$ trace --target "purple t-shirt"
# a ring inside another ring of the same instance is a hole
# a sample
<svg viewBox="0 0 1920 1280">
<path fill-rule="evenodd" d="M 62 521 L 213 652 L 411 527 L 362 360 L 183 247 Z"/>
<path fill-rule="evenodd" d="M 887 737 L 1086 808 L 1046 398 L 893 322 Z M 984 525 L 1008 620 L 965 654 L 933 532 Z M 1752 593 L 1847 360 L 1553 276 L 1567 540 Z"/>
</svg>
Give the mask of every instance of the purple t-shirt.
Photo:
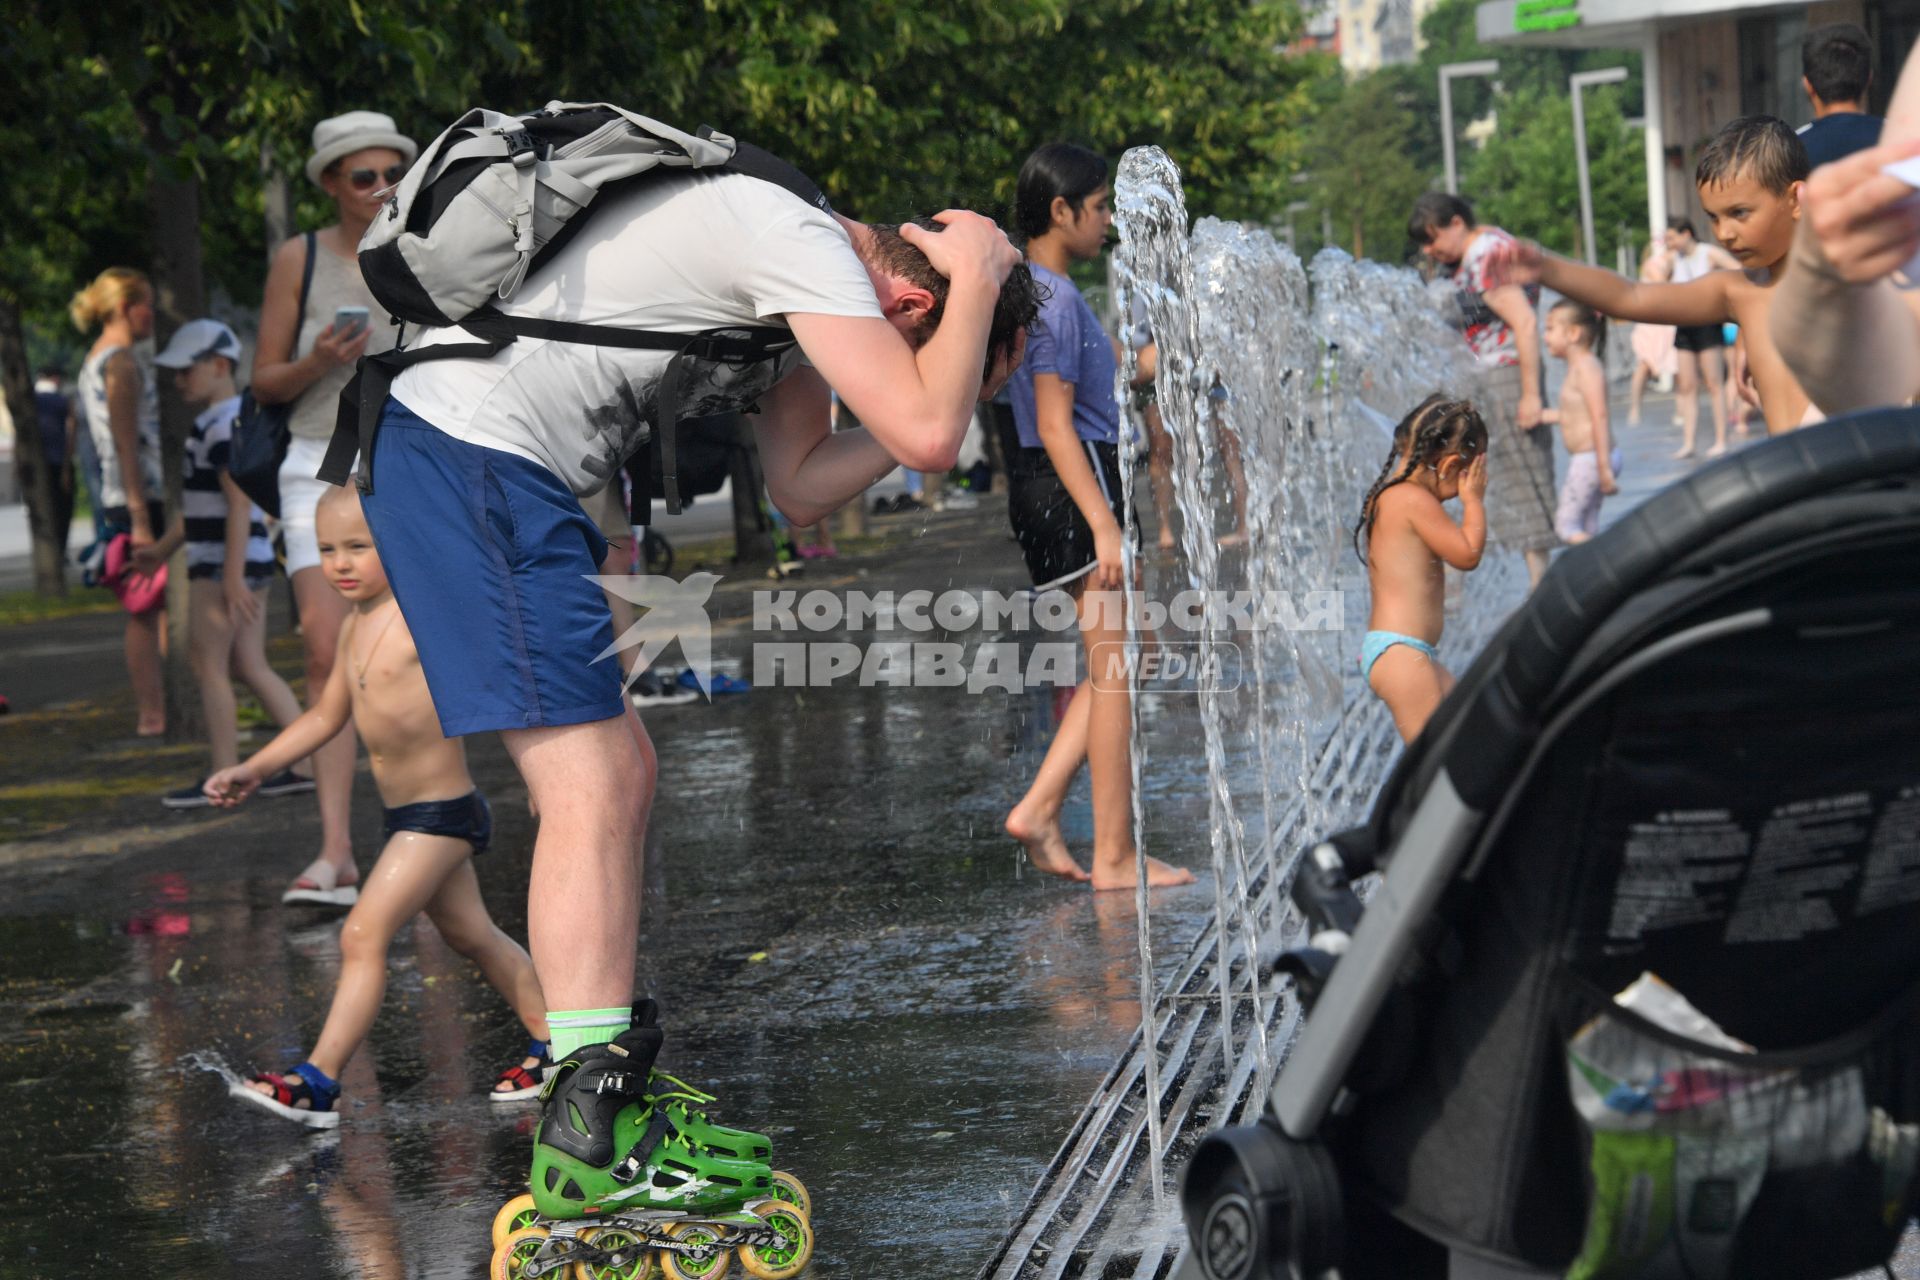
<svg viewBox="0 0 1920 1280">
<path fill-rule="evenodd" d="M 1069 279 L 1036 263 L 1028 262 L 1034 279 L 1050 292 L 1030 332 L 1024 360 L 1008 384 L 1020 443 L 1027 448 L 1040 448 L 1033 376 L 1042 373 L 1052 374 L 1074 387 L 1073 420 L 1079 439 L 1111 443 L 1118 443 L 1118 411 L 1115 395 L 1116 364 L 1111 343 L 1088 303 Z"/>
</svg>

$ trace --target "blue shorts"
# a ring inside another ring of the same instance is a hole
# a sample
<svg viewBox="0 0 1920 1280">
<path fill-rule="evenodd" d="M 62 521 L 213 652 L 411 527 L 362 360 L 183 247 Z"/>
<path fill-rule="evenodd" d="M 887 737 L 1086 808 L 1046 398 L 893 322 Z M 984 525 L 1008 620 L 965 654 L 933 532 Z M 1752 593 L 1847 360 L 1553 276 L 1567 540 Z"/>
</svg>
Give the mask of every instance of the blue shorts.
<svg viewBox="0 0 1920 1280">
<path fill-rule="evenodd" d="M 599 658 L 612 642 L 611 613 L 595 576 L 609 545 L 568 488 L 548 470 L 522 457 L 456 440 L 390 397 L 383 412 L 371 463 L 373 492 L 363 496 L 363 507 L 390 582 L 414 639 L 444 735 L 452 737 L 484 731 L 563 725 L 602 720 L 623 714 L 621 670 L 613 657 Z"/>
</svg>

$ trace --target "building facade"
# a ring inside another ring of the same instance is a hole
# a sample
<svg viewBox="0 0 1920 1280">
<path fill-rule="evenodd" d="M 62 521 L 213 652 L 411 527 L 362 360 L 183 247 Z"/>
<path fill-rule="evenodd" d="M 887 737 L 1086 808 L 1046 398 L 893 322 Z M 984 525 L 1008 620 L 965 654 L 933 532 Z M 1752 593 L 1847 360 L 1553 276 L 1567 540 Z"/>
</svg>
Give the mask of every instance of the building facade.
<svg viewBox="0 0 1920 1280">
<path fill-rule="evenodd" d="M 1641 53 L 1645 78 L 1645 136 L 1650 228 L 1661 231 L 1669 214 L 1693 218 L 1703 239 L 1709 237 L 1691 177 L 1698 152 L 1719 126 L 1741 115 L 1771 114 L 1796 127 L 1811 119 L 1811 110 L 1801 86 L 1800 41 L 1808 28 L 1834 22 L 1853 22 L 1865 28 L 1875 45 L 1876 66 L 1870 106 L 1882 111 L 1902 63 L 1920 35 L 1920 0 L 1831 0 L 1802 6 L 1728 0 L 1489 0 L 1476 8 L 1477 35 L 1483 42 L 1568 48 L 1633 50 Z"/>
<path fill-rule="evenodd" d="M 1328 0 L 1325 6 L 1336 15 L 1336 43 L 1343 68 L 1350 75 L 1364 74 L 1384 66 L 1414 62 L 1420 50 L 1419 23 L 1432 8 L 1436 0 Z"/>
</svg>

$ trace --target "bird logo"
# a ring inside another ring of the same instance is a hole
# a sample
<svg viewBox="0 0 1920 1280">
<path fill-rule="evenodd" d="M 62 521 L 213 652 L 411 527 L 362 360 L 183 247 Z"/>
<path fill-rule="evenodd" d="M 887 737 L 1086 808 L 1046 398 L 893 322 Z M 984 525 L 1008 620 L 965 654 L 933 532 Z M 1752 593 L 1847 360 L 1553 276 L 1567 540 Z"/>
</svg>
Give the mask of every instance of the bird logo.
<svg viewBox="0 0 1920 1280">
<path fill-rule="evenodd" d="M 627 682 L 628 686 L 677 640 L 686 663 L 692 670 L 703 693 L 711 699 L 711 621 L 706 605 L 721 575 L 694 571 L 681 580 L 655 575 L 583 575 L 602 588 L 644 610 L 637 620 L 594 658 L 595 663 L 630 647 L 638 650 Z"/>
</svg>

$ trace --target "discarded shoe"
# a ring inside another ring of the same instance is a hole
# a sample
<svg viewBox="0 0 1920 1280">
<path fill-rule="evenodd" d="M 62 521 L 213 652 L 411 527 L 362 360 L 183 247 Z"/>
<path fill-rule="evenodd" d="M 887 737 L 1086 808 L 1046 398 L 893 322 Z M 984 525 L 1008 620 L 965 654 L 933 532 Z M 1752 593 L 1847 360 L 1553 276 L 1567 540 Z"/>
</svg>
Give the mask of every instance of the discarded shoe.
<svg viewBox="0 0 1920 1280">
<path fill-rule="evenodd" d="M 723 695 L 744 694 L 750 691 L 751 686 L 749 682 L 721 672 L 712 672 L 708 678 L 707 691 L 713 695 Z M 699 677 L 690 667 L 680 674 L 678 682 L 683 689 L 692 690 L 699 690 L 701 686 Z"/>
<path fill-rule="evenodd" d="M 282 895 L 282 904 L 305 903 L 329 906 L 350 907 L 358 900 L 357 883 L 341 885 L 337 868 L 321 859 L 316 859 Z"/>
<path fill-rule="evenodd" d="M 640 673 L 631 683 L 629 698 L 635 708 L 654 706 L 677 705 L 697 700 L 697 692 L 681 687 L 677 679 L 664 682 L 652 671 L 648 670 Z"/>
<path fill-rule="evenodd" d="M 203 778 L 190 785 L 165 793 L 161 798 L 161 803 L 169 809 L 184 810 L 207 807 L 212 803 L 203 791 L 206 779 Z"/>
<path fill-rule="evenodd" d="M 274 797 L 311 792 L 315 790 L 315 783 L 312 778 L 299 776 L 290 769 L 285 769 L 263 781 L 258 788 L 258 795 L 265 797 Z"/>
</svg>

